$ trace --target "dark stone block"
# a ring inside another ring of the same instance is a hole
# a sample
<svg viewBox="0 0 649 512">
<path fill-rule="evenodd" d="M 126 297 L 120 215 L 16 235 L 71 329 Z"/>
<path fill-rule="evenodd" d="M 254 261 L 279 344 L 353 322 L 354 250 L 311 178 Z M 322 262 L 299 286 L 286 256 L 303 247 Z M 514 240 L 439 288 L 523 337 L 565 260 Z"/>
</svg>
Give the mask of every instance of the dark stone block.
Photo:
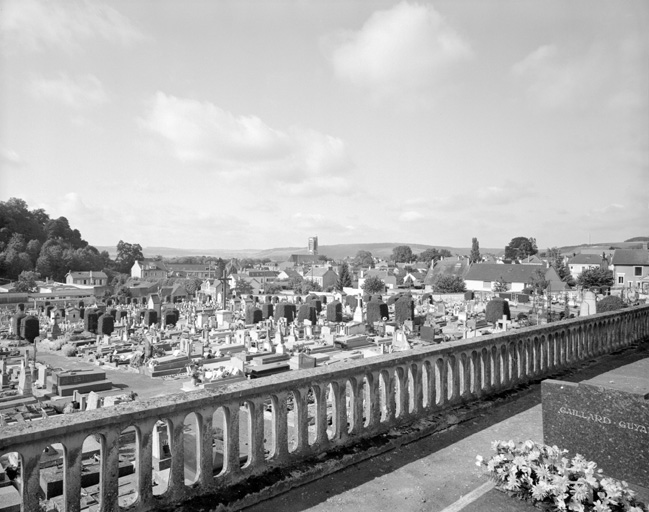
<svg viewBox="0 0 649 512">
<path fill-rule="evenodd" d="M 578 453 L 595 462 L 608 476 L 645 486 L 649 480 L 649 358 L 601 375 L 593 379 L 578 384 L 548 379 L 542 383 L 543 423 L 544 443 L 569 450 L 571 455 Z"/>
</svg>

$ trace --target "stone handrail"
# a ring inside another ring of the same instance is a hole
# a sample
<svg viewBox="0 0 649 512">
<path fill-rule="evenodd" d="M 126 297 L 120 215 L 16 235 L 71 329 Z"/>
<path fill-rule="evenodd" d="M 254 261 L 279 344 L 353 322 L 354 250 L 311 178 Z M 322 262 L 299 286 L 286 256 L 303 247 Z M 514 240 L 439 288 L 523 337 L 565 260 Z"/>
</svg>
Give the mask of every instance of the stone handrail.
<svg viewBox="0 0 649 512">
<path fill-rule="evenodd" d="M 397 425 L 407 424 L 460 402 L 476 400 L 552 374 L 596 356 L 614 351 L 649 338 L 649 305 L 431 346 L 365 359 L 348 361 L 306 370 L 293 371 L 260 379 L 234 383 L 217 390 L 204 390 L 121 404 L 114 407 L 7 426 L 0 428 L 0 455 L 16 451 L 21 460 L 23 511 L 37 511 L 41 455 L 48 444 L 61 443 L 64 447 L 64 503 L 67 511 L 78 511 L 80 507 L 82 448 L 85 439 L 92 435 L 101 440 L 99 503 L 102 511 L 118 511 L 119 445 L 120 433 L 131 426 L 135 433 L 135 445 L 136 491 L 131 509 L 146 510 L 217 492 L 251 477 L 387 431 Z M 154 429 L 161 419 L 167 425 L 171 458 L 167 490 L 161 495 L 154 495 L 152 474 Z M 195 476 L 191 484 L 186 482 L 184 449 L 185 417 L 193 412 L 195 420 Z M 223 418 L 223 467 L 214 466 L 212 429 L 214 413 L 221 410 Z M 287 401 L 291 395 L 293 404 L 293 431 L 289 429 Z M 271 431 L 265 434 L 264 409 L 270 409 Z M 240 431 L 240 413 L 247 418 L 247 432 Z M 240 454 L 240 436 L 247 442 L 247 453 Z M 268 436 L 273 449 L 265 452 L 264 435 Z M 312 396 L 314 404 L 310 410 L 308 400 Z M 309 414 L 313 424 L 310 433 Z"/>
</svg>

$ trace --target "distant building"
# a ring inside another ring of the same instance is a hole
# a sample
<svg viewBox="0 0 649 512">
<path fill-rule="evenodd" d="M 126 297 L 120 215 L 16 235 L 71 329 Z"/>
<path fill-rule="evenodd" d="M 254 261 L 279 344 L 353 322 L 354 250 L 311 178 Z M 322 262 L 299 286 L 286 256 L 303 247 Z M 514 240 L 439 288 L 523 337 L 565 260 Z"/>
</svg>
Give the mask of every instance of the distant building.
<svg viewBox="0 0 649 512">
<path fill-rule="evenodd" d="M 131 277 L 144 280 L 153 279 L 163 279 L 167 277 L 167 270 L 164 263 L 160 261 L 156 261 L 148 259 L 145 259 L 140 261 L 135 261 L 131 269 Z"/>
<path fill-rule="evenodd" d="M 649 292 L 649 250 L 645 249 L 616 249 L 612 259 L 612 265 L 615 278 L 615 287 L 633 287 L 638 288 L 644 292 Z"/>
<path fill-rule="evenodd" d="M 94 271 L 69 271 L 66 275 L 66 284 L 97 286 L 101 286 L 105 287 L 107 284 L 108 276 L 102 271 Z"/>
<path fill-rule="evenodd" d="M 585 270 L 601 267 L 603 259 L 602 253 L 596 254 L 591 254 L 583 252 L 574 256 L 568 260 L 568 267 L 572 277 L 576 280 L 581 273 Z"/>
<path fill-rule="evenodd" d="M 502 281 L 507 285 L 508 291 L 516 292 L 520 292 L 529 285 L 536 271 L 540 268 L 544 270 L 545 279 L 550 282 L 550 289 L 555 288 L 559 288 L 564 289 L 565 287 L 553 283 L 561 283 L 562 281 L 556 272 L 553 267 L 547 268 L 536 265 L 506 264 L 479 263 L 471 265 L 464 279 L 467 290 L 478 291 L 492 291 L 495 282 Z"/>
<path fill-rule="evenodd" d="M 311 271 L 304 273 L 304 280 L 310 281 L 319 284 L 324 291 L 331 286 L 335 287 L 338 279 L 338 274 L 329 268 L 316 267 L 318 268 L 312 268 Z"/>
</svg>

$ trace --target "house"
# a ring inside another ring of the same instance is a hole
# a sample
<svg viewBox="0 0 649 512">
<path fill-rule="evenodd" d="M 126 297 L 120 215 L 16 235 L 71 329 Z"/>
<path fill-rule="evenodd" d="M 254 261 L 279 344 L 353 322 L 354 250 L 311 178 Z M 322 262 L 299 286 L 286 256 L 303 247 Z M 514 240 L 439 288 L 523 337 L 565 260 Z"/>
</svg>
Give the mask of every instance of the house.
<svg viewBox="0 0 649 512">
<path fill-rule="evenodd" d="M 206 279 L 211 277 L 215 277 L 218 270 L 215 266 L 208 264 L 190 264 L 166 263 L 167 275 L 169 277 L 178 277 L 202 279 Z"/>
<path fill-rule="evenodd" d="M 469 270 L 464 278 L 467 290 L 478 291 L 493 291 L 494 284 L 499 281 L 504 282 L 507 286 L 508 291 L 516 292 L 520 292 L 528 286 L 537 270 L 541 269 L 544 271 L 545 279 L 553 283 L 562 281 L 553 267 L 547 268 L 537 265 L 505 264 L 477 263 L 470 266 Z"/>
<path fill-rule="evenodd" d="M 431 288 L 435 279 L 438 275 L 447 275 L 453 277 L 459 277 L 464 279 L 470 268 L 470 263 L 468 258 L 459 256 L 456 258 L 447 258 L 439 260 L 435 264 L 430 266 L 424 279 L 424 285 Z"/>
<path fill-rule="evenodd" d="M 616 249 L 612 258 L 612 264 L 615 280 L 615 286 L 628 288 L 633 287 L 641 289 L 644 293 L 649 292 L 649 250 L 645 249 Z"/>
<path fill-rule="evenodd" d="M 335 287 L 338 279 L 338 274 L 331 269 L 327 267 L 312 267 L 310 271 L 304 274 L 304 279 L 319 284 L 323 291 L 331 287 Z"/>
<path fill-rule="evenodd" d="M 138 278 L 143 280 L 154 279 L 163 279 L 167 277 L 167 270 L 164 263 L 160 261 L 156 261 L 148 259 L 146 259 L 139 261 L 135 261 L 131 269 L 131 278 Z"/>
<path fill-rule="evenodd" d="M 416 287 L 420 287 L 424 285 L 423 284 L 426 274 L 418 271 L 414 271 L 407 273 L 404 277 L 404 285 L 408 285 Z"/>
<path fill-rule="evenodd" d="M 66 275 L 66 284 L 80 285 L 99 286 L 103 287 L 107 286 L 108 276 L 102 271 L 94 271 L 69 271 Z"/>
<path fill-rule="evenodd" d="M 376 277 L 380 278 L 388 289 L 397 289 L 397 279 L 395 275 L 391 274 L 384 270 L 370 269 L 362 271 L 361 275 L 358 280 L 358 288 L 363 288 L 365 281 L 368 277 Z"/>
<path fill-rule="evenodd" d="M 568 266 L 572 277 L 576 280 L 581 273 L 585 270 L 601 267 L 604 258 L 602 254 L 592 254 L 583 252 L 576 255 L 569 259 Z"/>
<path fill-rule="evenodd" d="M 278 279 L 280 273 L 279 271 L 263 270 L 250 270 L 245 273 L 250 277 L 255 279 L 259 281 L 262 285 L 268 282 L 273 282 Z"/>
<path fill-rule="evenodd" d="M 291 268 L 287 268 L 279 272 L 277 276 L 277 280 L 287 280 L 295 278 L 302 278 L 301 274 L 295 270 Z"/>
<path fill-rule="evenodd" d="M 80 287 L 94 287 L 94 295 L 101 296 L 107 290 L 108 282 L 108 276 L 102 271 L 69 271 L 66 275 L 66 284 L 68 285 Z"/>
</svg>

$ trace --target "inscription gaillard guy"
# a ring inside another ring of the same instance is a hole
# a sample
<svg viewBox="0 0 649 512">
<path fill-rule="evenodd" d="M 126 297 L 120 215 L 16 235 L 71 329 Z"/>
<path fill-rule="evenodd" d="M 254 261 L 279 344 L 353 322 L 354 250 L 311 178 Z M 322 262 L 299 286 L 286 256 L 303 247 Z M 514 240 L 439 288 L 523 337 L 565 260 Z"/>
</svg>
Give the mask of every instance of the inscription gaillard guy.
<svg viewBox="0 0 649 512">
<path fill-rule="evenodd" d="M 563 406 L 559 409 L 559 414 L 565 414 L 602 424 L 613 424 L 612 420 L 606 416 L 586 412 L 575 409 L 571 409 Z M 621 420 L 616 424 L 620 428 L 631 430 L 637 432 L 648 434 L 649 432 L 647 426 L 628 421 Z"/>
</svg>

